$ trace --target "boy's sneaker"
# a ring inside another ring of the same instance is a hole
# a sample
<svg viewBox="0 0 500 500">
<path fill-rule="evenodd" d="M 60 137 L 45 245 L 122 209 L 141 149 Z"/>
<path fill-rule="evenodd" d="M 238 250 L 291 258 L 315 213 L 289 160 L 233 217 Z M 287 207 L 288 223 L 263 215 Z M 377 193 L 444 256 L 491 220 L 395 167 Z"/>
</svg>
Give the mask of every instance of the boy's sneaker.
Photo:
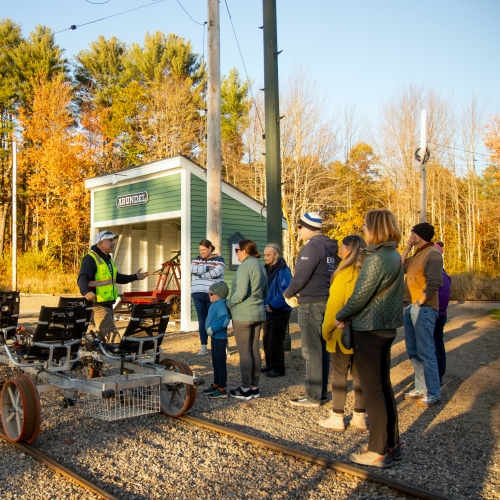
<svg viewBox="0 0 500 500">
<path fill-rule="evenodd" d="M 389 452 L 391 456 L 394 461 L 401 461 L 403 458 L 402 447 L 400 443 L 397 443 L 393 448 L 389 448 Z"/>
<path fill-rule="evenodd" d="M 197 353 L 198 356 L 203 356 L 208 354 L 209 353 L 208 349 L 206 345 L 202 345 L 200 349 Z"/>
<path fill-rule="evenodd" d="M 203 394 L 210 394 L 216 391 L 218 389 L 212 386 L 207 387 L 203 390 Z"/>
<path fill-rule="evenodd" d="M 426 396 L 417 401 L 417 404 L 426 408 L 429 408 L 434 406 L 440 403 L 441 402 L 441 398 L 436 396 Z"/>
<path fill-rule="evenodd" d="M 260 392 L 258 387 L 254 389 L 250 389 L 251 393 L 253 398 L 259 398 L 260 396 Z"/>
<path fill-rule="evenodd" d="M 426 395 L 423 392 L 415 389 L 414 389 L 409 392 L 405 393 L 404 392 L 403 398 L 409 400 L 421 399 Z"/>
<path fill-rule="evenodd" d="M 208 394 L 208 398 L 214 399 L 217 398 L 228 398 L 228 396 L 227 391 L 220 391 L 217 389 L 212 392 L 213 393 Z"/>
<path fill-rule="evenodd" d="M 388 468 L 393 466 L 393 460 L 389 452 L 384 455 L 380 455 L 377 453 L 367 450 L 360 453 L 354 453 L 349 456 L 350 460 L 358 464 L 369 466 L 373 466 L 381 468 Z"/>
<path fill-rule="evenodd" d="M 253 395 L 251 389 L 245 391 L 240 387 L 236 388 L 238 389 L 233 389 L 229 391 L 229 395 L 232 397 L 237 399 L 248 400 L 252 399 Z"/>
<path fill-rule="evenodd" d="M 306 396 L 290 400 L 289 403 L 290 405 L 298 407 L 311 408 L 316 408 L 320 407 L 320 403 L 315 401 L 308 400 Z"/>
</svg>

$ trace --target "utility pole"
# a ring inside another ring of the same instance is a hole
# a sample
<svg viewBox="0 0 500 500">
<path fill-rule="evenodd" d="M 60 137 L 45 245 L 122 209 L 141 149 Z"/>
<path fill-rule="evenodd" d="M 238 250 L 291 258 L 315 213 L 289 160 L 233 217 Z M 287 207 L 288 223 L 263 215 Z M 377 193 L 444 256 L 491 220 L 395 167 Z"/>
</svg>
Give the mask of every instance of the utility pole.
<svg viewBox="0 0 500 500">
<path fill-rule="evenodd" d="M 16 141 L 12 141 L 12 290 L 17 291 L 17 145 Z"/>
<path fill-rule="evenodd" d="M 216 248 L 219 253 L 221 252 L 222 216 L 221 202 L 222 198 L 221 187 L 221 106 L 220 83 L 220 32 L 219 9 L 219 0 L 208 0 L 208 55 L 207 68 L 208 78 L 207 101 L 207 227 L 207 237 Z"/>
<path fill-rule="evenodd" d="M 265 71 L 264 75 L 265 97 L 265 133 L 266 157 L 267 239 L 267 243 L 275 243 L 282 247 L 282 213 L 281 190 L 281 175 L 279 107 L 278 62 L 276 0 L 263 0 L 263 15 L 264 61 Z"/>
<path fill-rule="evenodd" d="M 427 110 L 421 110 L 420 147 L 420 205 L 419 222 L 426 222 L 426 168 L 425 163 L 427 160 L 426 156 L 427 152 Z"/>
</svg>

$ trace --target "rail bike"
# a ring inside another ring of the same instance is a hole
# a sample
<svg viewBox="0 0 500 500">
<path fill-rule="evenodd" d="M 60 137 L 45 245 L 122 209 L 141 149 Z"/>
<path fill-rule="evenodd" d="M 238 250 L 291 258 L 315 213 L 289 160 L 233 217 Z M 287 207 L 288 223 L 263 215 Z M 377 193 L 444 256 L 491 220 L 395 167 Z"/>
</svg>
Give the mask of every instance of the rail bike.
<svg viewBox="0 0 500 500">
<path fill-rule="evenodd" d="M 190 409 L 196 400 L 197 379 L 187 364 L 168 358 L 161 359 L 161 347 L 170 317 L 171 303 L 133 305 L 130 320 L 123 335 L 118 343 L 100 342 L 88 328 L 92 311 L 90 303 L 83 298 L 60 297 L 58 307 L 42 307 L 36 328 L 32 331 L 18 327 L 20 292 L 0 292 L 0 361 L 1 415 L 4 432 L 10 441 L 31 443 L 39 436 L 42 406 L 40 395 L 58 390 L 61 395 L 61 406 L 69 407 L 82 403 L 86 416 L 109 421 L 161 412 L 175 419 Z M 104 365 L 109 373 L 103 374 Z"/>
<path fill-rule="evenodd" d="M 171 315 L 172 319 L 180 319 L 181 305 L 180 297 L 181 291 L 181 277 L 180 256 L 181 254 L 180 249 L 171 259 L 161 264 L 160 268 L 150 274 L 158 275 L 157 282 L 154 290 L 150 291 L 134 292 L 124 292 L 120 303 L 128 306 L 131 311 L 134 304 L 152 304 L 166 302 L 171 302 L 172 306 L 171 311 Z"/>
</svg>

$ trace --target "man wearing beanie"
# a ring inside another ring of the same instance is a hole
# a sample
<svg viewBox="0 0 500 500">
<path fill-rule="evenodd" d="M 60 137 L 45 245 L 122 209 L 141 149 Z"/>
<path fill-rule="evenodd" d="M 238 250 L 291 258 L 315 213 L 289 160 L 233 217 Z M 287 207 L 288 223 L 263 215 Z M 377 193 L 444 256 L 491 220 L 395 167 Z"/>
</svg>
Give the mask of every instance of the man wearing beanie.
<svg viewBox="0 0 500 500">
<path fill-rule="evenodd" d="M 327 400 L 327 390 L 330 361 L 329 354 L 326 350 L 326 343 L 322 336 L 322 325 L 327 301 L 329 294 L 330 280 L 338 260 L 338 247 L 337 242 L 322 234 L 322 216 L 316 212 L 308 212 L 301 216 L 298 223 L 298 235 L 305 243 L 298 256 L 295 268 L 295 273 L 283 295 L 287 299 L 297 296 L 299 305 L 298 315 L 302 344 L 302 354 L 306 362 L 306 394 L 289 402 L 293 406 L 312 408 L 318 407 Z"/>
<path fill-rule="evenodd" d="M 434 236 L 434 227 L 426 222 L 414 225 L 406 248 L 402 255 L 402 261 L 406 275 L 404 294 L 405 311 L 404 320 L 406 350 L 414 368 L 415 378 L 415 388 L 404 395 L 404 398 L 416 400 L 418 404 L 427 408 L 434 406 L 440 402 L 440 384 L 433 333 L 435 324 L 439 311 L 438 291 L 442 284 L 443 259 L 440 253 L 431 241 Z M 412 257 L 407 258 L 408 254 L 414 245 L 418 248 Z"/>
</svg>

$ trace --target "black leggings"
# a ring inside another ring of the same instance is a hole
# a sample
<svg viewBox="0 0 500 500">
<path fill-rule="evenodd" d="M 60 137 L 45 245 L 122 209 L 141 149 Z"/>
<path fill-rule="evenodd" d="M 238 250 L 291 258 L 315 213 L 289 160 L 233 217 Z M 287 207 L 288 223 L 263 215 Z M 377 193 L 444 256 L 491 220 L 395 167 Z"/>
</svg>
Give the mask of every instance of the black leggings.
<svg viewBox="0 0 500 500">
<path fill-rule="evenodd" d="M 399 443 L 399 437 L 398 420 L 396 403 L 390 379 L 391 347 L 395 337 L 384 337 L 368 331 L 353 331 L 354 343 L 354 359 L 357 366 L 361 389 L 365 399 L 369 422 L 369 439 L 368 450 L 382 455 L 386 453 L 389 447 L 393 447 Z"/>
</svg>

